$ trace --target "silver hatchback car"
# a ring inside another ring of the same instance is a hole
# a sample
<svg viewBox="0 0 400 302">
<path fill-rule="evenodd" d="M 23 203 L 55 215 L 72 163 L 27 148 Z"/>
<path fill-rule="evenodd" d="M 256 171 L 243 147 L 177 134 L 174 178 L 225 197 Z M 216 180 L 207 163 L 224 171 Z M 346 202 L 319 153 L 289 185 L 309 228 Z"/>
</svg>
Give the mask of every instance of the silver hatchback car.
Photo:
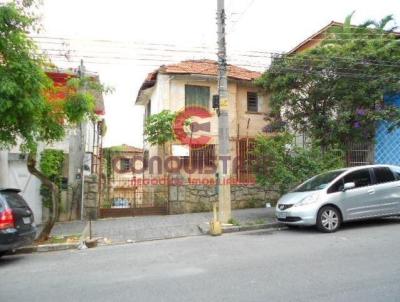
<svg viewBox="0 0 400 302">
<path fill-rule="evenodd" d="M 276 207 L 276 216 L 279 221 L 289 225 L 300 225 L 309 226 L 316 225 L 321 232 L 334 232 L 338 230 L 343 222 L 373 218 L 400 215 L 400 167 L 385 165 L 369 165 L 331 171 L 313 177 L 280 198 Z"/>
</svg>

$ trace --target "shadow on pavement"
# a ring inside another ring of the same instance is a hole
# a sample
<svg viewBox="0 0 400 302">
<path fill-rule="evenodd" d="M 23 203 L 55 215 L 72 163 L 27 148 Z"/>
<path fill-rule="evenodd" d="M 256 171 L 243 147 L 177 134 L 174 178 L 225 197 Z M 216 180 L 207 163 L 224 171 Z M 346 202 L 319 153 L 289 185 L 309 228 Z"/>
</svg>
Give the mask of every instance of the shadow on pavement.
<svg viewBox="0 0 400 302">
<path fill-rule="evenodd" d="M 8 266 L 6 265 L 11 265 L 22 260 L 25 257 L 23 256 L 17 256 L 10 254 L 12 255 L 4 255 L 4 256 L 0 258 L 0 268 L 3 267 Z"/>
<path fill-rule="evenodd" d="M 389 225 L 396 224 L 400 224 L 400 218 L 396 217 L 392 217 L 388 218 L 379 218 L 362 221 L 352 222 L 347 223 L 343 224 L 342 228 L 345 229 L 352 229 L 368 227 L 372 227 Z"/>
<path fill-rule="evenodd" d="M 377 218 L 360 221 L 348 222 L 344 223 L 338 231 L 339 232 L 342 230 L 349 230 L 366 228 L 371 227 L 381 227 L 389 225 L 398 224 L 400 224 L 400 218 L 398 217 L 390 217 L 388 218 Z M 303 233 L 310 233 L 310 234 L 314 233 L 325 234 L 321 232 L 320 232 L 315 228 L 317 227 L 301 227 L 291 226 L 289 227 L 288 227 L 287 231 Z"/>
<path fill-rule="evenodd" d="M 253 230 L 255 231 L 251 231 L 240 233 L 240 232 L 236 234 L 247 236 L 259 236 L 272 235 L 277 231 L 275 230 Z"/>
</svg>

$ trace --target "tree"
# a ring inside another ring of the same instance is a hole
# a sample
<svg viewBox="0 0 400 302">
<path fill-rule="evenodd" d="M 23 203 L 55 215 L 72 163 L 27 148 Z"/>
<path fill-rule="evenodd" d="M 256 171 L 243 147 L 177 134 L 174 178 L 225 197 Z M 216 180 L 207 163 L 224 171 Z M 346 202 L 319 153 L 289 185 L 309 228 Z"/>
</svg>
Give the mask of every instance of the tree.
<svg viewBox="0 0 400 302">
<path fill-rule="evenodd" d="M 28 169 L 30 173 L 38 177 L 51 193 L 52 209 L 50 216 L 37 240 L 46 240 L 58 216 L 58 210 L 60 195 L 60 189 L 54 182 L 36 167 L 36 156 L 38 142 L 49 143 L 63 139 L 65 132 L 65 125 L 79 123 L 86 119 L 93 117 L 94 103 L 93 91 L 103 91 L 104 87 L 87 78 L 78 79 L 76 78 L 69 81 L 65 99 L 57 102 L 50 101 L 46 96 L 54 89 L 52 81 L 47 77 L 45 70 L 49 65 L 45 57 L 41 55 L 37 47 L 28 34 L 37 25 L 35 17 L 31 15 L 25 7 L 26 4 L 29 8 L 32 1 L 21 1 L 21 6 L 14 3 L 0 5 L 0 142 L 0 149 L 6 149 L 12 146 L 20 145 L 21 150 L 28 153 Z"/>
<path fill-rule="evenodd" d="M 268 136 L 261 135 L 257 137 L 255 145 L 254 154 L 257 159 L 253 166 L 256 176 L 257 183 L 269 190 L 277 190 L 280 194 L 284 194 L 290 189 L 314 175 L 330 170 L 343 167 L 343 155 L 340 150 L 332 150 L 322 153 L 320 151 L 320 147 L 311 145 L 307 148 L 301 148 L 293 145 L 294 140 L 294 136 L 286 132 L 283 132 Z"/>
<path fill-rule="evenodd" d="M 274 59 L 270 67 L 258 81 L 259 85 L 271 93 L 272 116 L 277 120 L 282 117 L 296 131 L 303 132 L 326 148 L 338 143 L 343 146 L 352 141 L 372 140 L 378 122 L 384 120 L 398 125 L 400 120 L 400 109 L 384 104 L 383 95 L 400 92 L 400 42 L 397 35 L 393 33 L 394 27 L 387 28 L 393 20 L 392 16 L 386 17 L 379 22 L 368 21 L 359 26 L 351 26 L 351 15 L 346 18 L 344 26 L 335 26 L 327 33 L 325 38 L 320 45 L 303 53 L 283 55 Z"/>
<path fill-rule="evenodd" d="M 147 141 L 152 146 L 156 145 L 158 146 L 162 146 L 163 152 L 163 158 L 166 155 L 165 146 L 167 143 L 172 141 L 175 139 L 175 135 L 174 128 L 173 124 L 176 118 L 176 113 L 172 112 L 168 110 L 164 110 L 159 113 L 151 115 L 145 122 L 145 129 L 144 133 Z"/>
<path fill-rule="evenodd" d="M 175 136 L 173 127 L 173 123 L 176 117 L 176 113 L 172 112 L 168 110 L 164 110 L 157 114 L 151 115 L 145 122 L 145 129 L 144 133 L 146 137 L 146 141 L 150 143 L 150 145 L 154 145 L 165 146 L 166 143 L 175 139 Z"/>
<path fill-rule="evenodd" d="M 66 125 L 73 126 L 88 120 L 95 120 L 94 110 L 95 108 L 95 94 L 110 91 L 99 83 L 88 77 L 72 78 L 68 81 L 64 99 L 53 102 L 46 97 L 44 101 L 49 107 L 42 113 L 43 119 L 42 123 L 45 124 L 38 128 L 37 141 L 49 143 L 63 139 L 65 134 Z M 59 216 L 60 192 L 60 182 L 58 182 L 49 175 L 46 174 L 46 170 L 38 170 L 36 161 L 37 155 L 37 142 L 32 146 L 27 149 L 29 153 L 27 163 L 29 172 L 41 180 L 42 184 L 50 190 L 51 202 L 50 213 L 49 218 L 37 239 L 39 241 L 47 240 L 53 227 Z M 50 91 L 58 90 L 53 87 Z"/>
</svg>

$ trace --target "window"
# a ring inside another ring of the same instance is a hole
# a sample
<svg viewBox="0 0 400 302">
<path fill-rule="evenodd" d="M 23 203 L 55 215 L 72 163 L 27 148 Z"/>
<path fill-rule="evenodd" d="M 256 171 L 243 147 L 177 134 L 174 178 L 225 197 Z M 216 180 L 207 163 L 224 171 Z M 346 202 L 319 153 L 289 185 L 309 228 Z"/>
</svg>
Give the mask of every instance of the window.
<svg viewBox="0 0 400 302">
<path fill-rule="evenodd" d="M 332 171 L 321 174 L 314 177 L 308 180 L 294 190 L 294 192 L 305 192 L 312 191 L 321 190 L 325 188 L 337 177 L 345 171 L 343 170 L 335 170 L 337 171 Z"/>
<path fill-rule="evenodd" d="M 186 85 L 185 88 L 185 107 L 203 107 L 201 108 L 209 109 L 210 97 L 210 88 L 205 86 Z"/>
<path fill-rule="evenodd" d="M 344 186 L 344 182 L 342 177 L 341 179 L 340 179 L 333 184 L 328 190 L 328 194 L 334 193 L 338 192 L 343 191 Z"/>
<path fill-rule="evenodd" d="M 257 159 L 253 152 L 256 145 L 255 140 L 250 138 L 251 139 L 240 139 L 238 143 L 238 150 L 237 167 L 237 171 L 238 179 L 242 182 L 251 182 L 254 178 L 254 174 L 253 172 L 254 164 Z"/>
<path fill-rule="evenodd" d="M 393 174 L 394 173 L 396 180 L 398 180 L 399 182 L 400 178 L 400 167 L 393 167 L 392 170 Z"/>
<path fill-rule="evenodd" d="M 195 145 L 191 146 L 190 155 L 189 157 L 183 157 L 185 167 L 190 167 L 194 169 L 202 169 L 205 167 L 212 167 L 214 166 L 215 156 L 215 149 L 216 151 L 215 145 L 211 144 L 204 146 L 200 146 Z"/>
<path fill-rule="evenodd" d="M 129 158 L 124 158 L 120 159 L 120 168 L 121 172 L 129 172 L 131 169 L 131 162 Z"/>
<path fill-rule="evenodd" d="M 145 150 L 143 154 L 143 170 L 147 170 L 149 166 L 149 151 L 147 150 Z"/>
<path fill-rule="evenodd" d="M 27 205 L 25 201 L 22 197 L 22 196 L 15 192 L 1 192 L 2 196 L 4 197 L 10 208 L 23 208 L 27 207 Z"/>
<path fill-rule="evenodd" d="M 150 117 L 151 113 L 151 101 L 150 99 L 146 106 L 145 111 L 145 120 Z"/>
<path fill-rule="evenodd" d="M 372 183 L 370 174 L 369 169 L 360 169 L 362 170 L 355 171 L 350 173 L 344 177 L 344 183 L 348 183 L 353 182 L 355 183 L 355 188 L 357 188 L 371 185 Z"/>
<path fill-rule="evenodd" d="M 375 176 L 377 185 L 378 184 L 390 182 L 395 181 L 395 177 L 391 170 L 387 167 L 378 167 L 373 169 Z"/>
<path fill-rule="evenodd" d="M 256 92 L 248 92 L 247 95 L 247 111 L 250 112 L 258 112 L 258 96 Z"/>
</svg>

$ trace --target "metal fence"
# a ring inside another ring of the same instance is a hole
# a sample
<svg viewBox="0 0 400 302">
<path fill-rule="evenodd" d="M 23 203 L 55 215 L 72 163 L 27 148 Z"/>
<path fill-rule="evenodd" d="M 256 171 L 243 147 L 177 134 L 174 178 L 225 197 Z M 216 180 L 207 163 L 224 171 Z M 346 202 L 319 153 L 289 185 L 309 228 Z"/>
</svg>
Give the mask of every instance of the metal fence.
<svg viewBox="0 0 400 302">
<path fill-rule="evenodd" d="M 372 164 L 374 163 L 374 144 L 370 142 L 362 142 L 360 143 L 352 143 L 347 146 L 346 158 L 346 162 L 347 166 L 356 166 Z"/>
<path fill-rule="evenodd" d="M 136 178 L 132 178 L 130 179 L 114 179 L 110 180 L 106 195 L 103 202 L 100 206 L 100 217 L 119 217 L 130 216 L 153 215 L 164 215 L 168 213 L 168 186 L 162 185 L 143 184 L 142 179 Z"/>
</svg>

